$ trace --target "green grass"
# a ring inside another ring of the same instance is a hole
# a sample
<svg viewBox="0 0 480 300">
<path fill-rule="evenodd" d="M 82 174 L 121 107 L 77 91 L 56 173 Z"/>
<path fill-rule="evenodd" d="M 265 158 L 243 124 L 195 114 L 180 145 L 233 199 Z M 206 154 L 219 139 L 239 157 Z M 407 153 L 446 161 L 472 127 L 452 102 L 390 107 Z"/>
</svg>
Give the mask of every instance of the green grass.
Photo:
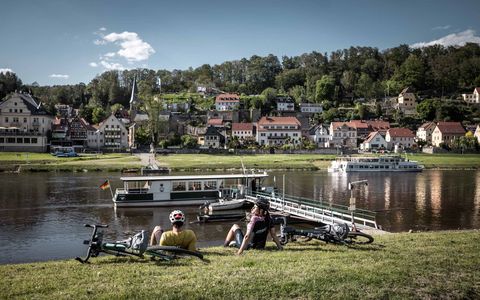
<svg viewBox="0 0 480 300">
<path fill-rule="evenodd" d="M 0 299 L 32 298 L 39 299 L 85 299 L 90 298 L 113 299 L 140 298 L 157 299 L 299 299 L 438 299 L 478 299 L 480 295 L 480 253 L 478 246 L 480 235 L 479 230 L 445 232 L 388 234 L 377 236 L 374 244 L 349 248 L 312 241 L 307 243 L 289 243 L 283 251 L 274 251 L 270 242 L 266 251 L 251 250 L 239 257 L 234 255 L 235 249 L 213 248 L 202 249 L 210 263 L 205 263 L 193 258 L 185 258 L 170 262 L 155 262 L 133 258 L 119 258 L 111 256 L 92 259 L 92 264 L 82 265 L 74 260 L 0 266 Z"/>
<path fill-rule="evenodd" d="M 22 171 L 81 171 L 86 170 L 91 171 L 95 170 L 102 171 L 117 171 L 129 168 L 140 168 L 141 164 L 138 158 L 129 154 L 110 154 L 100 155 L 82 154 L 78 157 L 62 158 L 56 157 L 49 154 L 41 153 L 27 153 L 5 152 L 0 152 L 0 169 L 5 170 L 15 170 L 20 166 Z"/>
<path fill-rule="evenodd" d="M 422 164 L 427 168 L 457 168 L 461 169 L 466 168 L 480 168 L 480 154 L 421 154 L 408 155 L 409 159 L 417 161 Z"/>
<path fill-rule="evenodd" d="M 326 169 L 330 163 L 330 160 L 334 159 L 336 155 L 302 154 L 265 154 L 238 156 L 239 155 L 219 155 L 197 154 L 177 154 L 173 155 L 156 156 L 159 164 L 175 170 L 208 169 L 242 169 L 242 159 L 245 167 L 249 169 L 253 168 L 258 169 L 307 169 L 311 170 L 318 169 Z"/>
</svg>

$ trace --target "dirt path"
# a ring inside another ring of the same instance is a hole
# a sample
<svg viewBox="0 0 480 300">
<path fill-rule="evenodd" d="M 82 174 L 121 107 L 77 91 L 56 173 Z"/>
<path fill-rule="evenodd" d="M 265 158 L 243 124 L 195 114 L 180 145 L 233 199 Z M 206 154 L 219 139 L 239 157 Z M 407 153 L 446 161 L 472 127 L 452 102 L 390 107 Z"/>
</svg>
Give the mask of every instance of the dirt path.
<svg viewBox="0 0 480 300">
<path fill-rule="evenodd" d="M 154 155 L 151 153 L 136 153 L 135 156 L 136 156 L 141 160 L 141 164 L 144 166 L 153 165 L 157 165 L 156 161 L 155 160 Z"/>
</svg>

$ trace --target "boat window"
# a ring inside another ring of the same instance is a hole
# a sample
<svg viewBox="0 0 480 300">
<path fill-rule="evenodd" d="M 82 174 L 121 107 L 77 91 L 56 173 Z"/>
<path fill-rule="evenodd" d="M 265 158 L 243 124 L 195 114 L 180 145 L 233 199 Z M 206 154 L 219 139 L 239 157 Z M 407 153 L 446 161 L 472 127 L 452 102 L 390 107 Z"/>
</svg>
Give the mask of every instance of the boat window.
<svg viewBox="0 0 480 300">
<path fill-rule="evenodd" d="M 189 190 L 201 190 L 201 182 L 199 181 L 190 181 L 189 184 Z"/>
<path fill-rule="evenodd" d="M 186 183 L 183 181 L 173 181 L 172 184 L 172 190 L 175 191 L 186 191 Z"/>
<path fill-rule="evenodd" d="M 204 184 L 204 190 L 215 190 L 217 186 L 217 182 L 215 181 L 205 181 Z"/>
</svg>

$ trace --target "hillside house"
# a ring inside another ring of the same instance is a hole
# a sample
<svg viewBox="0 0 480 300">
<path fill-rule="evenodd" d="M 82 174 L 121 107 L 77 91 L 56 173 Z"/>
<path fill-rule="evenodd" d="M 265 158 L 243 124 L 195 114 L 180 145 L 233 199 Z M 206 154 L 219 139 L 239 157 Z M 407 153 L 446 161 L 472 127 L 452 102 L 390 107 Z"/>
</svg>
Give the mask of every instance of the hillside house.
<svg viewBox="0 0 480 300">
<path fill-rule="evenodd" d="M 240 105 L 240 99 L 238 95 L 236 94 L 221 94 L 216 96 L 215 105 L 217 111 L 227 111 L 231 110 L 238 109 Z"/>
<path fill-rule="evenodd" d="M 237 137 L 240 141 L 251 140 L 255 140 L 254 132 L 253 131 L 254 127 L 252 123 L 233 123 L 232 126 L 232 138 Z"/>
<path fill-rule="evenodd" d="M 290 98 L 286 97 L 280 97 L 276 99 L 277 110 L 280 111 L 288 111 L 292 112 L 295 111 L 295 105 L 294 101 Z"/>
<path fill-rule="evenodd" d="M 321 103 L 308 103 L 304 102 L 306 103 L 300 103 L 300 110 L 302 113 L 309 114 L 322 113 L 323 111 L 323 107 Z"/>
<path fill-rule="evenodd" d="M 466 132 L 464 128 L 460 122 L 438 122 L 435 128 L 432 133 L 432 146 L 439 147 L 442 143 L 447 145 L 451 145 L 454 140 L 464 136 Z"/>
<path fill-rule="evenodd" d="M 319 147 L 321 148 L 328 147 L 328 142 L 330 138 L 328 127 L 321 124 L 317 125 L 315 125 L 310 128 L 308 132 L 308 138 L 312 141 Z"/>
<path fill-rule="evenodd" d="M 417 114 L 416 113 L 416 97 L 414 93 L 410 91 L 409 92 L 409 88 L 406 88 L 398 95 L 396 104 L 395 105 L 395 109 L 400 111 L 404 113 L 405 116 Z"/>
<path fill-rule="evenodd" d="M 476 87 L 473 92 L 472 94 L 462 94 L 462 97 L 464 101 L 470 104 L 479 104 L 480 102 L 480 87 Z"/>
<path fill-rule="evenodd" d="M 203 146 L 200 147 L 203 148 L 208 148 L 217 149 L 222 148 L 225 144 L 225 137 L 216 127 L 212 126 L 208 126 L 204 136 L 203 137 Z"/>
</svg>

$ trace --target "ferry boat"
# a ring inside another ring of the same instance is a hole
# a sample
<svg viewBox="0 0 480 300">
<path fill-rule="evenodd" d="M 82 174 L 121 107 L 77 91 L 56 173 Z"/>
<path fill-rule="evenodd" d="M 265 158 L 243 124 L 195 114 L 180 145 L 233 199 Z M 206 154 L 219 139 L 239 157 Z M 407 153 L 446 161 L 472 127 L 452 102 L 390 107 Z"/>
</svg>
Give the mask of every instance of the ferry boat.
<svg viewBox="0 0 480 300">
<path fill-rule="evenodd" d="M 350 156 L 346 157 L 340 157 L 333 161 L 328 169 L 329 172 L 419 172 L 423 170 L 424 166 L 419 164 L 415 161 L 411 161 L 398 155 L 384 155 L 377 157 L 354 157 Z"/>
<path fill-rule="evenodd" d="M 263 179 L 269 176 L 264 171 L 263 173 L 206 175 L 153 176 L 139 176 L 121 177 L 123 184 L 123 188 L 117 188 L 112 199 L 116 207 L 145 206 L 160 206 L 197 205 L 205 203 L 205 201 L 215 202 L 224 197 L 240 198 L 247 194 L 260 190 Z"/>
</svg>

